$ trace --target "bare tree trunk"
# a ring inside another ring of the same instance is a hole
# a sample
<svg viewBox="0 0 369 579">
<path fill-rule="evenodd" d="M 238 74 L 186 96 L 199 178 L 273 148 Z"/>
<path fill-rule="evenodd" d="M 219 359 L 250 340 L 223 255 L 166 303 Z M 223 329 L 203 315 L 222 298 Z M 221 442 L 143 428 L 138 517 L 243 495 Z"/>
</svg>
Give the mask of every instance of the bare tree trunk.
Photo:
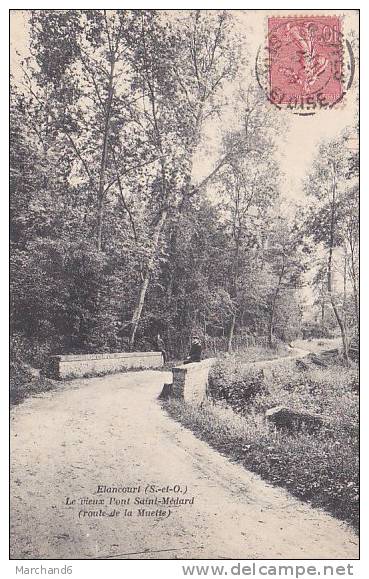
<svg viewBox="0 0 369 579">
<path fill-rule="evenodd" d="M 351 268 L 349 268 L 349 271 L 352 282 L 354 298 L 356 320 L 357 328 L 359 327 L 359 301 L 358 294 L 357 279 L 355 263 L 355 257 L 354 244 L 351 238 L 350 241 L 350 254 Z"/>
<path fill-rule="evenodd" d="M 345 361 L 348 365 L 348 347 L 346 329 L 343 321 L 341 317 L 333 294 L 332 287 L 332 257 L 333 249 L 331 246 L 329 251 L 328 268 L 328 292 L 330 299 L 331 304 L 338 324 L 340 329 L 342 342 L 343 346 L 343 353 Z"/>
<path fill-rule="evenodd" d="M 353 283 L 354 302 L 355 306 L 355 313 L 357 328 L 359 327 L 359 307 L 358 292 L 357 288 L 356 279 Z"/>
<path fill-rule="evenodd" d="M 334 243 L 336 207 L 336 177 L 334 164 L 332 164 L 333 175 L 332 192 L 331 214 L 330 225 L 329 253 L 328 257 L 327 280 L 327 286 L 329 298 L 338 324 L 340 329 L 343 347 L 343 353 L 346 364 L 349 362 L 348 353 L 348 347 L 346 330 L 344 322 L 341 317 L 335 299 L 333 291 L 333 285 L 332 264 Z"/>
<path fill-rule="evenodd" d="M 343 322 L 345 327 L 347 327 L 347 314 L 346 310 L 347 302 L 347 249 L 345 245 L 344 260 L 344 278 L 343 283 L 344 281 L 343 294 L 343 302 L 342 306 L 343 316 Z"/>
<path fill-rule="evenodd" d="M 230 329 L 228 334 L 227 345 L 227 352 L 231 352 L 232 348 L 232 344 L 235 326 L 236 318 L 236 312 L 234 312 L 232 316 Z"/>
<path fill-rule="evenodd" d="M 108 95 L 106 105 L 103 140 L 103 146 L 100 166 L 99 179 L 98 202 L 97 235 L 97 248 L 100 252 L 102 248 L 102 232 L 105 202 L 105 176 L 108 152 L 108 146 L 110 130 L 111 111 L 114 91 L 113 83 L 114 75 L 115 61 L 114 54 L 111 53 L 111 61 L 109 78 Z"/>
<path fill-rule="evenodd" d="M 268 332 L 268 344 L 271 349 L 273 345 L 274 323 L 276 307 L 276 302 L 279 292 L 280 282 L 280 280 L 272 302 L 271 312 L 270 314 Z"/>
<path fill-rule="evenodd" d="M 321 325 L 323 329 L 325 325 L 325 294 L 324 287 L 325 283 L 324 282 L 324 278 L 322 279 L 321 288 Z"/>
<path fill-rule="evenodd" d="M 273 298 L 271 307 L 271 311 L 269 320 L 268 337 L 268 344 L 270 348 L 273 346 L 273 341 L 274 321 L 276 308 L 276 304 L 277 300 L 280 290 L 281 285 L 285 272 L 285 254 L 283 254 L 282 267 L 278 278 L 278 282 Z"/>
<path fill-rule="evenodd" d="M 137 330 L 140 320 L 151 275 L 153 269 L 159 243 L 160 235 L 167 217 L 167 210 L 164 210 L 155 228 L 153 238 L 153 245 L 151 254 L 140 290 L 137 304 L 132 317 L 131 324 L 130 347 L 133 347 Z"/>
<path fill-rule="evenodd" d="M 272 347 L 273 343 L 273 339 L 274 319 L 274 310 L 275 310 L 274 306 L 272 306 L 272 310 L 269 321 L 268 334 L 268 344 L 271 349 Z"/>
</svg>

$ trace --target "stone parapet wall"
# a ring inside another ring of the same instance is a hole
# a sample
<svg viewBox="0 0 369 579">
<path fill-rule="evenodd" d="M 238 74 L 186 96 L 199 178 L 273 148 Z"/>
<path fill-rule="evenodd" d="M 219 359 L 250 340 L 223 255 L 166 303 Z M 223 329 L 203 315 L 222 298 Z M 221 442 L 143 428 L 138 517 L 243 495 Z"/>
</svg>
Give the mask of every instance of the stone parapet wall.
<svg viewBox="0 0 369 579">
<path fill-rule="evenodd" d="M 214 358 L 209 358 L 199 362 L 185 364 L 172 368 L 173 377 L 172 396 L 176 398 L 184 399 L 185 401 L 192 402 L 201 403 L 206 396 L 208 383 L 209 370 L 216 359 Z"/>
<path fill-rule="evenodd" d="M 56 379 L 76 378 L 81 377 L 109 373 L 113 373 L 129 369 L 140 368 L 160 368 L 163 364 L 163 360 L 161 352 L 128 352 L 123 353 L 99 354 L 66 355 L 51 356 L 48 375 Z"/>
</svg>

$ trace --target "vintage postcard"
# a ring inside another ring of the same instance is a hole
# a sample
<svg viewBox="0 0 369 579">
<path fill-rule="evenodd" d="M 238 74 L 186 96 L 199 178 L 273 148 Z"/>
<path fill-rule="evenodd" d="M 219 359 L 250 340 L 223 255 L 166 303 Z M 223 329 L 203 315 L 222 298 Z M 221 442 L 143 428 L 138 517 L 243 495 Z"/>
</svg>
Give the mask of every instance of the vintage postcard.
<svg viewBox="0 0 369 579">
<path fill-rule="evenodd" d="M 126 559 L 231 560 L 214 574 L 235 575 L 235 560 L 253 560 L 246 574 L 257 574 L 257 560 L 334 560 L 333 573 L 350 575 L 351 561 L 359 556 L 359 10 L 137 9 L 26 9 L 10 11 L 10 334 L 10 558 L 14 560 L 122 560 Z M 205 574 L 196 567 L 183 567 L 183 574 Z"/>
</svg>

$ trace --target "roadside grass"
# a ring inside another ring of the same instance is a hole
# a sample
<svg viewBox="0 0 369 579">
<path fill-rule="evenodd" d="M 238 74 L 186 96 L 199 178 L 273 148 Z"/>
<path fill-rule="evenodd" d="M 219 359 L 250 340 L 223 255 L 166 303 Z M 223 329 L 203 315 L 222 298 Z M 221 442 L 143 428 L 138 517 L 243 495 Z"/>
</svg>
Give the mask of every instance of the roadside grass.
<svg viewBox="0 0 369 579">
<path fill-rule="evenodd" d="M 285 343 L 278 342 L 271 348 L 264 346 L 253 346 L 243 349 L 231 354 L 225 353 L 212 354 L 205 351 L 204 357 L 216 357 L 222 360 L 232 360 L 239 361 L 245 364 L 265 360 L 272 360 L 278 358 L 287 357 L 291 355 L 291 350 Z"/>
<path fill-rule="evenodd" d="M 11 375 L 9 394 L 10 405 L 17 405 L 24 401 L 27 397 L 49 391 L 57 388 L 60 383 L 42 376 L 38 376 L 28 375 L 30 376 L 16 377 Z"/>
<path fill-rule="evenodd" d="M 326 350 L 338 348 L 342 348 L 342 342 L 340 338 L 310 338 L 306 340 L 295 340 L 294 344 L 297 348 L 301 348 L 307 350 L 311 352 L 317 353 L 322 350 Z"/>
<path fill-rule="evenodd" d="M 246 415 L 253 411 L 264 413 L 269 408 L 279 405 L 284 405 L 299 411 L 305 411 L 322 414 L 331 424 L 335 423 L 352 428 L 358 428 L 358 413 L 359 405 L 357 392 L 359 388 L 357 368 L 347 368 L 338 364 L 333 364 L 326 368 L 322 368 L 312 365 L 306 370 L 299 370 L 296 364 L 296 360 L 281 359 L 270 367 L 264 369 L 246 366 L 236 358 L 224 360 L 219 360 L 213 365 L 209 377 L 209 393 L 211 398 L 216 401 L 225 401 L 232 409 L 241 414 Z"/>
<path fill-rule="evenodd" d="M 288 489 L 292 494 L 316 507 L 322 507 L 338 518 L 350 523 L 357 530 L 359 522 L 359 450 L 357 376 L 355 371 L 336 366 L 328 369 L 316 369 L 305 371 L 278 369 L 262 381 L 255 381 L 255 375 L 251 372 L 248 387 L 245 378 L 238 390 L 246 392 L 248 398 L 243 399 L 238 395 L 227 400 L 219 396 L 215 399 L 214 375 L 210 390 L 212 397 L 200 406 L 172 399 L 164 403 L 164 407 L 171 416 L 227 457 L 259 475 L 268 482 Z M 297 409 L 319 412 L 325 417 L 327 425 L 312 434 L 303 429 L 293 432 L 278 430 L 264 419 L 265 409 L 280 404 Z"/>
</svg>

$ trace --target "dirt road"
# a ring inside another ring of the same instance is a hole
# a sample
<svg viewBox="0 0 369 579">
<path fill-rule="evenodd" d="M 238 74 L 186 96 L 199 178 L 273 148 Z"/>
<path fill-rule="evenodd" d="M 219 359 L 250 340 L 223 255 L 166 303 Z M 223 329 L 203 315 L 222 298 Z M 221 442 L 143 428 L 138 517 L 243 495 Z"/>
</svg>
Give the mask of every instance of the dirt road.
<svg viewBox="0 0 369 579">
<path fill-rule="evenodd" d="M 163 383 L 171 381 L 168 373 L 145 371 L 70 382 L 61 386 L 59 390 L 29 399 L 12 411 L 11 427 L 12 533 L 12 558 L 117 558 L 176 558 L 180 559 L 231 558 L 357 558 L 358 542 L 355 533 L 331 516 L 297 501 L 286 492 L 266 484 L 257 476 L 230 462 L 166 415 L 156 400 Z M 98 485 L 120 488 L 121 493 L 97 492 Z M 133 501 L 156 498 L 160 505 L 135 505 Z M 126 505 L 110 505 L 110 496 L 113 500 L 130 499 Z M 189 500 L 189 504 L 174 506 L 177 498 Z M 155 492 L 144 492 L 150 484 L 155 485 Z M 100 512 L 100 516 L 83 515 L 83 512 Z M 182 495 L 174 485 L 180 485 L 182 492 L 187 486 L 187 493 Z M 163 506 L 162 500 L 167 498 L 172 504 Z M 103 499 L 105 504 L 86 503 Z"/>
</svg>

